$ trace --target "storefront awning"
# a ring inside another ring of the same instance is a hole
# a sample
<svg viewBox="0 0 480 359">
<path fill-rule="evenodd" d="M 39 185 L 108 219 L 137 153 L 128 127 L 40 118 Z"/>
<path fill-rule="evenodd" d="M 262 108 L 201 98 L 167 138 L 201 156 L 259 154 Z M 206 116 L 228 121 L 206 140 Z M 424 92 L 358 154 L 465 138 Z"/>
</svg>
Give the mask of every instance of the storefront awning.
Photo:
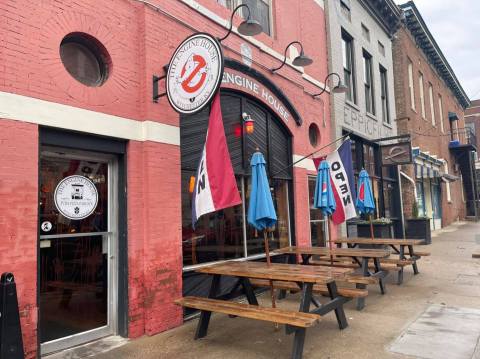
<svg viewBox="0 0 480 359">
<path fill-rule="evenodd" d="M 453 182 L 458 180 L 460 178 L 457 176 L 446 173 L 440 173 L 440 176 L 443 181 L 448 182 Z"/>
</svg>

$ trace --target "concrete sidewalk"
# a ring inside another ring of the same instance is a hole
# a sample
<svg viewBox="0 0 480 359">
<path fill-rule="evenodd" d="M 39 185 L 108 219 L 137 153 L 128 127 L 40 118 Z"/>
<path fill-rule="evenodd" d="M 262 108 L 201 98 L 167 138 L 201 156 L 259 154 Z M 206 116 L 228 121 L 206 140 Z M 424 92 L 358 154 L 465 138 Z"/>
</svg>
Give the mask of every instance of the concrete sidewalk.
<svg viewBox="0 0 480 359">
<path fill-rule="evenodd" d="M 462 332 L 462 322 L 456 323 L 461 332 L 446 329 L 433 321 L 415 321 L 426 316 L 430 318 L 439 317 L 438 313 L 465 310 L 464 318 L 480 313 L 480 259 L 472 259 L 472 253 L 480 248 L 480 238 L 476 243 L 476 233 L 480 237 L 480 223 L 455 224 L 435 235 L 430 246 L 421 247 L 425 251 L 430 251 L 432 255 L 419 260 L 420 275 L 413 276 L 411 267 L 406 267 L 404 282 L 401 286 L 394 285 L 394 278 L 390 278 L 385 296 L 380 295 L 378 286 L 371 286 L 365 309 L 360 312 L 356 311 L 353 301 L 347 304 L 346 311 L 349 327 L 339 332 L 334 314 L 327 315 L 319 325 L 308 330 L 304 353 L 304 359 L 323 358 L 432 358 L 430 351 L 438 339 L 449 345 L 448 357 L 462 359 L 480 358 L 479 354 L 473 353 L 478 337 L 474 329 L 469 329 L 470 343 L 465 343 Z M 239 318 L 231 319 L 224 315 L 213 315 L 207 337 L 194 342 L 193 336 L 197 320 L 193 320 L 178 328 L 152 337 L 141 338 L 94 357 L 98 359 L 171 358 L 177 359 L 204 358 L 214 359 L 219 358 L 289 358 L 294 337 L 285 335 L 283 329 L 275 333 L 273 324 Z M 428 339 L 423 346 L 419 344 L 416 329 L 429 327 Z M 298 304 L 298 297 L 291 296 L 280 302 L 281 306 L 296 308 Z M 398 354 L 399 350 L 412 356 Z M 267 302 L 268 296 L 261 300 Z"/>
</svg>

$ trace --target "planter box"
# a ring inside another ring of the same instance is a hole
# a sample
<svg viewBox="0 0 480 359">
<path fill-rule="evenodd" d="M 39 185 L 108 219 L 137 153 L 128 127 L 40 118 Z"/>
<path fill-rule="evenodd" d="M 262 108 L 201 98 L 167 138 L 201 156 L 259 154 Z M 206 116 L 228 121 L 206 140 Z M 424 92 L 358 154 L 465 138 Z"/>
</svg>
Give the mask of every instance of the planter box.
<svg viewBox="0 0 480 359">
<path fill-rule="evenodd" d="M 374 237 L 377 238 L 393 238 L 393 225 L 392 223 L 388 224 L 375 224 L 374 222 L 373 226 L 374 230 Z M 370 224 L 357 224 L 357 233 L 358 237 L 363 237 L 370 238 L 371 236 Z"/>
<path fill-rule="evenodd" d="M 431 244 L 431 239 L 430 218 L 413 218 L 406 220 L 406 237 L 410 239 L 422 239 L 424 240 L 423 244 Z"/>
</svg>

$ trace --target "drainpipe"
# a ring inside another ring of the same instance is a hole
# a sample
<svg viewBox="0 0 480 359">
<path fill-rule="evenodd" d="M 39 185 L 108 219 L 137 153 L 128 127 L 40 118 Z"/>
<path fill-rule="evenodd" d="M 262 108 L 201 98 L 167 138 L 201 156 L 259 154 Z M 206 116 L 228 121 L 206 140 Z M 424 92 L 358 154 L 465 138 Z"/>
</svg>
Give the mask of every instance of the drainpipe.
<svg viewBox="0 0 480 359">
<path fill-rule="evenodd" d="M 400 174 L 404 177 L 410 182 L 413 184 L 415 200 L 415 202 L 417 197 L 416 182 L 412 178 L 405 173 L 401 171 L 400 170 Z"/>
</svg>

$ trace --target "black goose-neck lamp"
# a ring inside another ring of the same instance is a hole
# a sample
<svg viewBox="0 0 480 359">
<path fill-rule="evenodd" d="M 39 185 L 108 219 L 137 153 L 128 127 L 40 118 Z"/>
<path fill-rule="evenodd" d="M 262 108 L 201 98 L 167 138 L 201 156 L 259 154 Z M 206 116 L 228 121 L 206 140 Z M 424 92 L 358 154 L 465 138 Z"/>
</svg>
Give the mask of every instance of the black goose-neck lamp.
<svg viewBox="0 0 480 359">
<path fill-rule="evenodd" d="M 219 42 L 221 42 L 227 38 L 231 34 L 233 25 L 233 18 L 235 14 L 240 8 L 244 7 L 247 9 L 248 13 L 247 19 L 242 22 L 238 27 L 238 31 L 241 35 L 248 36 L 254 36 L 260 34 L 263 30 L 261 24 L 257 21 L 251 18 L 251 12 L 249 6 L 245 4 L 241 4 L 236 7 L 232 12 L 231 16 L 229 29 L 227 33 L 224 37 L 218 39 Z"/>
<path fill-rule="evenodd" d="M 313 63 L 313 60 L 309 57 L 304 54 L 303 45 L 298 41 L 294 41 L 287 45 L 285 49 L 284 54 L 284 59 L 281 65 L 280 66 L 270 70 L 272 71 L 270 72 L 275 72 L 282 68 L 285 65 L 287 57 L 287 52 L 290 46 L 297 44 L 300 46 L 300 54 L 296 57 L 293 59 L 292 64 L 295 66 L 305 67 Z"/>
<path fill-rule="evenodd" d="M 334 72 L 327 75 L 324 82 L 324 87 L 321 92 L 320 92 L 316 94 L 312 94 L 312 97 L 317 97 L 323 94 L 326 90 L 327 86 L 327 82 L 330 77 L 335 76 L 338 78 L 338 82 L 336 86 L 333 87 L 332 92 L 333 93 L 346 93 L 348 90 L 348 86 L 344 85 L 339 74 Z"/>
</svg>

